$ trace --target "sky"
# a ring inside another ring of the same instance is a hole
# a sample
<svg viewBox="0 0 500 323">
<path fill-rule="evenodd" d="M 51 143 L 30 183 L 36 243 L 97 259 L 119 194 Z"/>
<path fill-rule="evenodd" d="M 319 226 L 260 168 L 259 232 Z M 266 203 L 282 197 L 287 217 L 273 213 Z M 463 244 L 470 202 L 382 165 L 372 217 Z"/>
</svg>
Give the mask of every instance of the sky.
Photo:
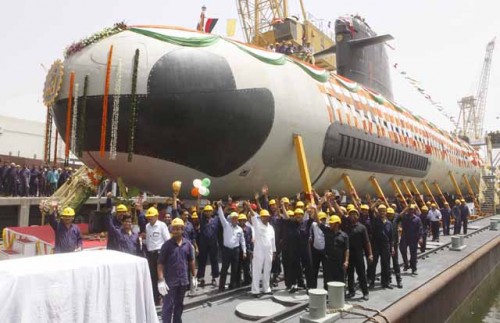
<svg viewBox="0 0 500 323">
<path fill-rule="evenodd" d="M 207 16 L 220 19 L 213 33 L 225 35 L 227 19 L 238 18 L 236 38 L 243 39 L 235 0 L 161 0 L 124 0 L 116 1 L 94 0 L 17 0 L 4 2 L 0 14 L 0 42 L 2 46 L 0 52 L 0 115 L 5 115 L 44 122 L 46 110 L 43 104 L 42 95 L 46 72 L 54 60 L 61 58 L 64 48 L 73 42 L 120 21 L 124 21 L 128 24 L 163 24 L 195 28 L 203 4 L 207 6 Z M 418 80 L 434 100 L 441 102 L 449 115 L 458 115 L 459 110 L 457 102 L 461 97 L 475 94 L 485 53 L 486 44 L 500 33 L 500 0 L 416 0 L 412 1 L 390 0 L 379 1 L 367 0 L 348 1 L 316 0 L 304 0 L 307 11 L 317 18 L 333 22 L 338 16 L 352 13 L 362 15 L 371 27 L 379 34 L 390 33 L 396 38 L 390 43 L 394 50 L 389 50 L 391 66 L 396 62 L 399 68 Z M 396 102 L 448 131 L 455 127 L 426 100 L 399 74 L 393 69 L 393 85 Z M 500 48 L 496 48 L 493 58 L 485 120 L 485 130 L 500 130 Z M 298 0 L 290 0 L 290 13 L 301 17 Z"/>
</svg>

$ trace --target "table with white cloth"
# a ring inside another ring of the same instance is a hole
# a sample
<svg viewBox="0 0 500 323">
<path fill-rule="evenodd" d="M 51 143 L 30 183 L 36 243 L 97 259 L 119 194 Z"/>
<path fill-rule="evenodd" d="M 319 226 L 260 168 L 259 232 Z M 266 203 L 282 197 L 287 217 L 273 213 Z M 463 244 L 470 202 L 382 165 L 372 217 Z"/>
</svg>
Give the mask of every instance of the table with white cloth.
<svg viewBox="0 0 500 323">
<path fill-rule="evenodd" d="M 0 261 L 0 323 L 61 323 L 76 322 L 80 323 L 117 322 L 159 322 L 154 302 L 148 265 L 146 259 L 111 250 L 97 250 L 99 251 L 80 252 L 39 256 Z"/>
</svg>

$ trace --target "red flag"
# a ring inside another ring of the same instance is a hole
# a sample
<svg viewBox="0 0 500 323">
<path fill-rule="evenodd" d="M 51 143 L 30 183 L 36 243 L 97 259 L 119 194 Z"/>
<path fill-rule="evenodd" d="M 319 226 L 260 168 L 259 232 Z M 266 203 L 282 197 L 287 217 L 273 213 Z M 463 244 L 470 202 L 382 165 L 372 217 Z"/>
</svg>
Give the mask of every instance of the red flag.
<svg viewBox="0 0 500 323">
<path fill-rule="evenodd" d="M 211 33 L 213 29 L 218 21 L 218 18 L 209 18 L 206 23 L 205 26 L 205 30 L 203 30 L 207 33 Z"/>
</svg>

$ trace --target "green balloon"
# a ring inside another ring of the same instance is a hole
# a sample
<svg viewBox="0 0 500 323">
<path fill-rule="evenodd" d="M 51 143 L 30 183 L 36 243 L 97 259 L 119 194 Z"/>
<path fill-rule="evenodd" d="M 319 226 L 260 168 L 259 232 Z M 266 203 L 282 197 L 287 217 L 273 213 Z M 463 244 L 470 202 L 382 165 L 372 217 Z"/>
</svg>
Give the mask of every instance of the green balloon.
<svg viewBox="0 0 500 323">
<path fill-rule="evenodd" d="M 208 188 L 211 184 L 211 180 L 209 178 L 205 178 L 202 180 L 202 184 L 203 186 Z"/>
<path fill-rule="evenodd" d="M 209 195 L 210 193 L 210 191 L 207 187 L 205 193 L 203 196 L 205 196 L 205 197 Z"/>
</svg>

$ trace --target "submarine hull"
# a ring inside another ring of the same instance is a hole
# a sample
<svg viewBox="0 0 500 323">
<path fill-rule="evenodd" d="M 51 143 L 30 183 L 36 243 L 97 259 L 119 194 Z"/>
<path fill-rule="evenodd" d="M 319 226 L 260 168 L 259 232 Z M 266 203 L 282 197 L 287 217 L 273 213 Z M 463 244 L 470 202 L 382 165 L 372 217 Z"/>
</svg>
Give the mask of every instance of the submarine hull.
<svg viewBox="0 0 500 323">
<path fill-rule="evenodd" d="M 325 84 L 333 90 L 334 75 L 325 77 L 325 72 L 274 53 L 250 47 L 221 38 L 207 46 L 179 45 L 179 38 L 188 41 L 216 36 L 166 28 L 141 27 L 134 30 L 126 30 L 87 47 L 65 59 L 62 89 L 53 108 L 56 127 L 65 138 L 70 73 L 75 72 L 75 83 L 83 84 L 84 78 L 88 76 L 88 89 L 84 97 L 82 85 L 76 94 L 79 108 L 85 102 L 85 123 L 82 162 L 91 167 L 99 167 L 111 178 L 121 177 L 125 183 L 158 194 L 169 193 L 173 181 L 180 180 L 184 183 L 181 194 L 186 196 L 193 187 L 189 184 L 196 178 L 209 177 L 212 181 L 210 199 L 228 196 L 251 196 L 266 183 L 276 195 L 292 195 L 302 190 L 292 135 L 302 135 L 310 176 L 316 190 L 343 187 L 342 174 L 348 174 L 359 191 L 373 192 L 367 178 L 375 175 L 384 191 L 391 192 L 390 179 L 413 179 L 418 184 L 421 180 L 438 181 L 443 191 L 454 191 L 447 171 L 452 170 L 456 175 L 479 176 L 479 167 L 453 165 L 434 154 L 427 154 L 415 148 L 363 130 L 332 116 L 338 114 L 324 92 Z M 113 48 L 105 154 L 100 154 L 101 130 L 106 70 L 109 51 L 111 44 Z M 118 94 L 120 98 L 116 159 L 109 159 L 109 142 L 112 127 L 112 103 Z M 133 60 L 137 48 L 140 54 L 137 75 L 137 125 L 131 124 Z M 113 93 L 117 66 L 121 66 L 121 94 Z M 132 161 L 128 161 L 130 131 L 135 126 L 135 142 Z M 149 31 L 148 35 L 137 31 Z"/>
</svg>

